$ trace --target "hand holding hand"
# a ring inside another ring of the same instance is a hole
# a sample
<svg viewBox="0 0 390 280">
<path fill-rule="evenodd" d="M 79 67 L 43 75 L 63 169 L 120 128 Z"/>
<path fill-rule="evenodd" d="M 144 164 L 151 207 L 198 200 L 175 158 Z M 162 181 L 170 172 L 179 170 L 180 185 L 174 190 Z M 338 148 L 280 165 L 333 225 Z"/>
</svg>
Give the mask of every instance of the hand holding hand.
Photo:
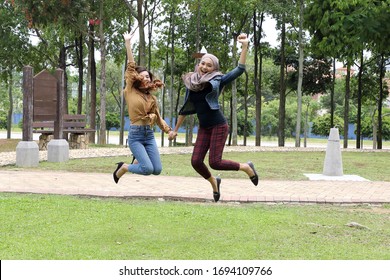
<svg viewBox="0 0 390 280">
<path fill-rule="evenodd" d="M 249 42 L 249 39 L 245 33 L 240 34 L 237 38 L 238 42 L 242 44 L 246 44 L 246 46 Z"/>
<path fill-rule="evenodd" d="M 173 131 L 170 131 L 168 136 L 168 140 L 172 140 L 176 138 L 177 134 L 177 132 L 172 130 Z"/>
</svg>

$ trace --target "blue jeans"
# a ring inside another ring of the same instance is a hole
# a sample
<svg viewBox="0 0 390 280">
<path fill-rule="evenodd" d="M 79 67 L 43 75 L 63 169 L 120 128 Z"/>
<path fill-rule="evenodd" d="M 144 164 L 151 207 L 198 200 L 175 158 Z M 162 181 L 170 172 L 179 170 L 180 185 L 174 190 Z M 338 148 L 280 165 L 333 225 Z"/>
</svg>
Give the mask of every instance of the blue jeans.
<svg viewBox="0 0 390 280">
<path fill-rule="evenodd" d="M 133 155 L 137 160 L 139 164 L 129 164 L 128 171 L 136 174 L 147 175 L 159 175 L 162 170 L 162 166 L 160 156 L 157 145 L 152 128 L 148 125 L 144 126 L 138 125 L 130 125 L 128 136 L 128 143 L 130 150 L 133 154 Z"/>
</svg>

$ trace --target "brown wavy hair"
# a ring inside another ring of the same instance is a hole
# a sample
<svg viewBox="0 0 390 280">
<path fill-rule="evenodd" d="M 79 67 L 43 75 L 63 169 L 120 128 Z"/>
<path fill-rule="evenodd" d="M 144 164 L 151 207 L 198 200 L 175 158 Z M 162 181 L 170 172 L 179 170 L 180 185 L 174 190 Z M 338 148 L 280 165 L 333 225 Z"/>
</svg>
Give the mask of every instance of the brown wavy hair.
<svg viewBox="0 0 390 280">
<path fill-rule="evenodd" d="M 149 82 L 145 81 L 143 76 L 139 75 L 136 76 L 134 81 L 133 86 L 134 87 L 144 93 L 148 94 L 152 91 L 154 91 L 164 86 L 164 84 L 161 80 L 155 79 L 153 74 L 143 66 L 136 66 L 135 69 L 138 74 L 145 71 L 148 72 L 151 81 Z"/>
</svg>

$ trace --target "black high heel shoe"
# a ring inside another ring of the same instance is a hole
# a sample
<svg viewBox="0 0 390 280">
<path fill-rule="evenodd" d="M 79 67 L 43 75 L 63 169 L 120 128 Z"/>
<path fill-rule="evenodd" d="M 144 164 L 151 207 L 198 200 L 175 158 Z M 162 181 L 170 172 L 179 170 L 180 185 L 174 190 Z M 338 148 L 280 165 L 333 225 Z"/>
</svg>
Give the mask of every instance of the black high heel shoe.
<svg viewBox="0 0 390 280">
<path fill-rule="evenodd" d="M 220 197 L 220 189 L 221 179 L 220 177 L 216 177 L 218 192 L 213 192 L 214 201 L 217 202 L 219 201 Z"/>
<path fill-rule="evenodd" d="M 121 168 L 124 163 L 125 162 L 117 162 L 119 163 L 115 163 L 117 164 L 117 168 L 116 169 L 113 173 L 113 178 L 115 182 L 115 183 L 119 183 L 118 182 L 120 178 L 118 176 L 117 178 L 116 172 Z"/>
<path fill-rule="evenodd" d="M 250 167 L 254 173 L 254 175 L 250 177 L 251 182 L 256 186 L 258 185 L 258 175 L 256 171 L 252 162 L 250 161 L 247 162 L 247 163 Z"/>
</svg>

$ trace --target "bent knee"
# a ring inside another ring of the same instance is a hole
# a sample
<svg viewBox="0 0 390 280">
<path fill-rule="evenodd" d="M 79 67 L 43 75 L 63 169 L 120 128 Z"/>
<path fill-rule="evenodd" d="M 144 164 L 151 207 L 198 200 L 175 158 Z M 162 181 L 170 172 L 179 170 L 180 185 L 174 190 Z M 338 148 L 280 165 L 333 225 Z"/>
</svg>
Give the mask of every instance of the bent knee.
<svg viewBox="0 0 390 280">
<path fill-rule="evenodd" d="M 156 175 L 160 175 L 162 171 L 162 168 L 158 168 L 160 169 L 154 169 L 153 173 L 151 174 Z"/>
<path fill-rule="evenodd" d="M 222 162 L 218 161 L 211 161 L 209 162 L 210 168 L 211 168 L 215 170 L 221 170 L 221 165 L 220 163 Z"/>
<path fill-rule="evenodd" d="M 191 162 L 192 167 L 196 170 L 197 168 L 203 165 L 203 162 L 201 161 L 192 159 Z"/>
<path fill-rule="evenodd" d="M 154 174 L 154 170 L 153 166 L 142 166 L 141 171 L 142 169 L 142 174 L 145 175 L 149 175 Z"/>
</svg>

